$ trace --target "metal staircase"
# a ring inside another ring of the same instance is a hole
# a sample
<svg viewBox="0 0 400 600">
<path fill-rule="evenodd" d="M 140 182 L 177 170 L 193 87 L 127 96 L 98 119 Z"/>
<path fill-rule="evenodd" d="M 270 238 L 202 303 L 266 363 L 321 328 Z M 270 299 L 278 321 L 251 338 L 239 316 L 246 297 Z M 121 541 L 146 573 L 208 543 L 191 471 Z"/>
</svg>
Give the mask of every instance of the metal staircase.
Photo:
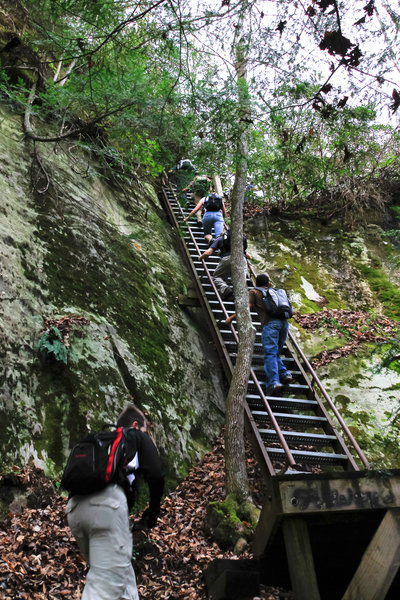
<svg viewBox="0 0 400 600">
<path fill-rule="evenodd" d="M 245 405 L 246 426 L 263 467 L 270 476 L 299 472 L 320 473 L 327 471 L 356 471 L 369 466 L 364 455 L 327 393 L 315 372 L 290 331 L 282 360 L 293 374 L 294 382 L 283 386 L 281 396 L 265 396 L 265 378 L 263 352 L 261 341 L 261 327 L 256 313 L 252 313 L 252 318 L 257 331 Z M 225 318 L 234 312 L 234 301 L 222 301 L 211 278 L 219 260 L 219 256 L 211 256 L 202 262 L 199 257 L 207 248 L 202 229 L 194 220 L 187 224 L 182 220 L 194 207 L 189 194 L 179 202 L 173 186 L 166 178 L 163 183 L 161 196 L 172 224 L 179 229 L 183 252 L 188 267 L 191 271 L 199 300 L 205 311 L 224 370 L 229 383 L 237 355 L 238 339 L 235 320 L 231 325 L 226 325 Z M 255 273 L 250 273 L 248 281 L 249 286 L 253 285 Z"/>
</svg>

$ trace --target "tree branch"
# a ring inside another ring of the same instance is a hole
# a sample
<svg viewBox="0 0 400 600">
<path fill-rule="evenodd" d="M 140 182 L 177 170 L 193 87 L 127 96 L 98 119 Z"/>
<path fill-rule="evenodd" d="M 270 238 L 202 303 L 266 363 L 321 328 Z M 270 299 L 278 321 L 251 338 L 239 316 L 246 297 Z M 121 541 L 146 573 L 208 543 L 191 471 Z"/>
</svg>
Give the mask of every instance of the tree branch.
<svg viewBox="0 0 400 600">
<path fill-rule="evenodd" d="M 36 89 L 37 85 L 35 82 L 31 89 L 28 99 L 24 117 L 24 131 L 32 140 L 43 142 L 57 142 L 83 132 L 94 124 L 101 121 L 107 117 L 122 111 L 132 106 L 135 102 L 133 100 L 121 105 L 114 109 L 100 115 L 84 124 L 80 127 L 70 130 L 68 132 L 54 136 L 41 136 L 36 134 L 33 129 L 31 124 L 32 106 L 36 96 Z"/>
</svg>

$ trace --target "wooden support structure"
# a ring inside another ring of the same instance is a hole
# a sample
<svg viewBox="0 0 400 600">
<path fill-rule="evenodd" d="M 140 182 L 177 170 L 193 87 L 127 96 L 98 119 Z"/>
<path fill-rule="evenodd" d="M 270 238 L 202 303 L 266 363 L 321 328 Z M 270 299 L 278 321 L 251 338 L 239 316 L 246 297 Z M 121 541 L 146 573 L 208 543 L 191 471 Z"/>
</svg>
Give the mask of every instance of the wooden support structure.
<svg viewBox="0 0 400 600">
<path fill-rule="evenodd" d="M 308 530 L 306 520 L 297 518 L 291 518 L 283 521 L 282 525 L 291 582 L 294 595 L 296 599 L 320 600 L 320 596 L 315 572 L 314 563 Z"/>
<path fill-rule="evenodd" d="M 343 600 L 382 600 L 386 595 L 398 571 L 400 564 L 400 509 L 389 509 L 386 513 L 381 523 L 363 556 L 360 564 L 342 599 Z"/>
<path fill-rule="evenodd" d="M 362 472 L 310 474 L 306 473 L 288 474 L 271 478 L 268 483 L 267 496 L 255 534 L 253 551 L 260 564 L 260 583 L 275 583 L 293 589 L 295 600 L 399 600 L 400 593 L 400 469 L 384 472 L 366 471 Z"/>
</svg>

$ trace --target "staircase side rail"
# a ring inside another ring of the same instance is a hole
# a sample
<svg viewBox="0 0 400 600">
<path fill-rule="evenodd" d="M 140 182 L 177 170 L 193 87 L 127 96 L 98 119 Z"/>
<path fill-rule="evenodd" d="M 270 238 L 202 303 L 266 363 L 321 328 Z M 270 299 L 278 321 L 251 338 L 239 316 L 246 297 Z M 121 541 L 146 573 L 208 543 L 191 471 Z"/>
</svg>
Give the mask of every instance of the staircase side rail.
<svg viewBox="0 0 400 600">
<path fill-rule="evenodd" d="M 244 402 L 245 424 L 247 427 L 248 434 L 252 436 L 255 441 L 253 448 L 260 467 L 264 469 L 265 475 L 272 477 L 276 475 L 276 470 L 266 450 L 266 448 L 262 439 L 258 428 L 249 406 L 247 402 Z"/>
<path fill-rule="evenodd" d="M 313 381 L 318 387 L 320 391 L 342 428 L 364 466 L 368 469 L 370 468 L 369 462 L 346 424 L 340 414 L 323 385 L 312 366 L 294 338 L 291 332 L 289 332 L 289 337 L 290 341 L 306 367 Z"/>
<path fill-rule="evenodd" d="M 216 326 L 214 317 L 207 299 L 204 294 L 203 289 L 199 281 L 199 278 L 185 243 L 181 240 L 181 247 L 186 265 L 188 268 L 198 296 L 201 306 L 206 313 L 209 328 L 213 337 L 214 342 L 220 356 L 225 375 L 230 382 L 231 374 L 233 367 L 229 355 L 225 347 L 221 334 Z M 162 192 L 166 209 L 169 217 L 173 226 L 179 231 L 179 224 L 175 215 L 170 205 L 165 189 L 165 185 L 162 185 Z M 190 228 L 188 228 L 190 237 L 195 246 L 200 256 L 199 248 Z M 176 196 L 172 188 L 170 187 L 172 193 Z M 181 211 L 183 216 L 183 211 Z"/>
</svg>

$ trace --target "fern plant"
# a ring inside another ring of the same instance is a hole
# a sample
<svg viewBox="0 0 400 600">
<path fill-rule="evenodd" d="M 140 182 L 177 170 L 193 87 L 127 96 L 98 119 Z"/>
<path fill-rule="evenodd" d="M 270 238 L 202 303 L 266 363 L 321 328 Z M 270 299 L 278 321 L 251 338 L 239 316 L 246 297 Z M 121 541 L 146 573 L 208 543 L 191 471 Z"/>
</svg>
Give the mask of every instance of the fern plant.
<svg viewBox="0 0 400 600">
<path fill-rule="evenodd" d="M 64 345 L 60 331 L 57 327 L 52 326 L 42 334 L 38 342 L 37 347 L 39 352 L 43 358 L 50 358 L 58 362 L 62 362 L 67 365 L 69 349 Z"/>
</svg>

